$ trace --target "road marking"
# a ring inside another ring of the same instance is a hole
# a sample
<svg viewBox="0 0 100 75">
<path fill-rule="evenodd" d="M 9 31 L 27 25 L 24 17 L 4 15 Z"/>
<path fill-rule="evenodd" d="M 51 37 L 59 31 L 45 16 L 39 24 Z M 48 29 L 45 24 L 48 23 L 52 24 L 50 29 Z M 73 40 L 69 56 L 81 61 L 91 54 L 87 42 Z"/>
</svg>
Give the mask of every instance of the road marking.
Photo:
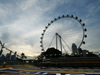
<svg viewBox="0 0 100 75">
<path fill-rule="evenodd" d="M 40 72 L 35 72 L 37 73 L 33 73 L 36 74 L 40 74 Z"/>
<path fill-rule="evenodd" d="M 43 73 L 41 74 L 49 74 L 45 72 Z"/>
<path fill-rule="evenodd" d="M 61 75 L 61 73 L 56 73 L 56 75 Z"/>
<path fill-rule="evenodd" d="M 25 72 L 28 74 L 30 74 L 30 72 Z"/>
<path fill-rule="evenodd" d="M 64 74 L 67 75 L 71 75 L 69 74 Z"/>
</svg>

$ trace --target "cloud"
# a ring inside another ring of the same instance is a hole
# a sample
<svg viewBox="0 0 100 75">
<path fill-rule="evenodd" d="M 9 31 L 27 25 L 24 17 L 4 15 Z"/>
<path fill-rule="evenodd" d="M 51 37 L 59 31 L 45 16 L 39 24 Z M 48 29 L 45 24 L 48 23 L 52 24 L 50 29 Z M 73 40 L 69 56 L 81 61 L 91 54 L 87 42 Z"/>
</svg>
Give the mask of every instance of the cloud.
<svg viewBox="0 0 100 75">
<path fill-rule="evenodd" d="M 1 0 L 0 3 L 0 39 L 1 40 L 3 41 L 1 42 L 5 42 L 7 47 L 12 50 L 15 51 L 20 52 L 18 53 L 25 52 L 27 56 L 28 55 L 34 56 L 38 55 L 41 51 L 40 44 L 40 39 L 41 33 L 42 33 L 45 26 L 52 20 L 56 17 L 64 14 L 65 15 L 70 14 L 68 15 L 72 15 L 79 16 L 79 18 L 82 18 L 84 23 L 86 23 L 86 28 L 88 28 L 88 33 L 87 31 L 88 37 L 86 40 L 87 44 L 83 46 L 82 47 L 82 48 L 91 49 L 98 49 L 98 51 L 100 47 L 99 46 L 100 43 L 98 42 L 99 40 L 99 24 L 100 24 L 99 20 L 100 20 L 99 16 L 100 8 L 99 4 L 100 2 L 96 1 L 91 1 L 91 2 L 86 0 L 82 1 L 78 0 L 76 0 L 76 2 L 72 0 L 53 0 L 47 1 L 49 0 L 24 0 L 18 1 L 8 0 L 10 1 L 5 0 Z M 75 39 L 79 36 L 75 36 L 75 34 L 72 35 L 76 37 L 74 37 Z M 94 44 L 98 44 L 96 47 Z M 92 42 L 96 42 L 93 44 Z M 91 43 L 91 39 L 92 41 Z M 94 45 L 94 47 L 92 46 Z"/>
<path fill-rule="evenodd" d="M 6 47 L 7 47 L 14 51 L 19 51 L 17 52 L 21 53 L 20 49 L 25 49 L 23 50 L 26 54 L 29 50 L 28 55 L 31 51 L 34 55 L 36 51 L 39 53 L 40 53 L 40 51 L 38 47 L 40 47 L 39 43 L 40 37 L 41 31 L 42 33 L 42 28 L 43 28 L 41 23 L 43 20 L 44 19 L 40 17 L 46 17 L 43 14 L 53 8 L 51 7 L 49 7 L 49 8 L 44 5 L 48 5 L 44 3 L 46 2 L 44 1 L 43 0 L 43 4 L 39 3 L 36 1 L 31 0 L 29 1 L 24 1 L 20 3 L 17 0 L 16 5 L 15 5 L 11 3 L 5 3 L 7 4 L 4 9 L 3 8 L 0 16 L 3 17 L 0 22 L 2 22 L 1 24 L 2 26 L 0 27 L 2 32 L 1 35 L 2 33 L 1 38 L 1 40 L 6 43 Z M 4 4 L 1 4 L 1 7 L 4 7 Z M 38 51 L 36 50 L 37 48 L 38 50 Z M 2 13 L 5 12 L 7 13 Z M 4 32 L 5 30 L 5 34 Z"/>
<path fill-rule="evenodd" d="M 91 51 L 94 51 L 95 52 L 100 50 L 100 43 L 97 41 L 100 41 L 99 37 L 100 37 L 99 33 L 100 33 L 99 27 L 100 29 L 99 23 L 99 19 L 97 18 L 91 17 L 85 20 L 87 31 L 86 33 L 88 37 L 85 39 L 86 43 L 86 45 L 82 45 L 84 46 L 81 48 L 87 49 Z"/>
</svg>

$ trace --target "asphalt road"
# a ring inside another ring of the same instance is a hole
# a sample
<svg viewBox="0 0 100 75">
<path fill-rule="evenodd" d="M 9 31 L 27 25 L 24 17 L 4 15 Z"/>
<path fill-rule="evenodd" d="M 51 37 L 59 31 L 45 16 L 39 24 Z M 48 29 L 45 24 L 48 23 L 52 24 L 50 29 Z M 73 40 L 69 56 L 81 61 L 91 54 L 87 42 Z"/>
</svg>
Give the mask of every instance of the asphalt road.
<svg viewBox="0 0 100 75">
<path fill-rule="evenodd" d="M 80 75 L 93 74 L 99 74 L 100 75 L 100 68 L 91 68 L 93 69 L 87 68 L 45 68 L 41 69 L 32 65 L 24 65 L 22 66 L 10 67 L 10 69 L 11 71 L 5 69 L 5 71 L 2 71 L 1 69 L 0 75 L 37 75 L 35 74 L 42 75 L 46 74 L 45 75 L 47 74 L 52 75 L 52 74 L 55 75 L 63 75 L 61 74 L 66 75 L 66 74 L 69 75 Z M 10 72 L 7 72 L 8 71 Z"/>
</svg>

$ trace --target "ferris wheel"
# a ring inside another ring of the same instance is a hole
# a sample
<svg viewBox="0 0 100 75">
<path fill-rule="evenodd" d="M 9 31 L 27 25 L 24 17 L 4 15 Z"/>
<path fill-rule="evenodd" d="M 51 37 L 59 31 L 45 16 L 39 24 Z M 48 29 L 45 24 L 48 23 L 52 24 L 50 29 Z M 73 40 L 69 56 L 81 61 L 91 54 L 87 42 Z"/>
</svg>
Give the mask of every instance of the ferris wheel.
<svg viewBox="0 0 100 75">
<path fill-rule="evenodd" d="M 81 22 L 83 21 L 80 19 L 77 18 L 79 17 L 74 17 L 73 15 L 69 16 L 70 15 L 61 15 L 63 16 L 59 16 L 53 20 L 49 23 L 48 24 L 43 31 L 41 35 L 41 39 L 40 43 L 41 45 L 39 46 L 43 49 L 40 49 L 45 52 L 47 49 L 53 47 L 57 49 L 62 51 L 62 52 L 66 51 L 67 52 L 72 52 L 72 49 L 71 48 L 73 43 L 75 43 L 77 46 L 77 48 L 80 48 L 82 44 L 85 44 L 84 38 L 85 38 L 88 36 L 84 33 L 88 30 L 85 28 L 85 24 Z"/>
</svg>

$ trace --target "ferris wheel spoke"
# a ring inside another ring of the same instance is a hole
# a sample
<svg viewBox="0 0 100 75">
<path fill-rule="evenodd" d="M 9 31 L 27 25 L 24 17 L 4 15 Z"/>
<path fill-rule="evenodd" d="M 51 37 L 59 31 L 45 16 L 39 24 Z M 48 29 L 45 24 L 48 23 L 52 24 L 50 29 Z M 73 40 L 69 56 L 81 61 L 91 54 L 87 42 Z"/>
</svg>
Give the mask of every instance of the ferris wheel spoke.
<svg viewBox="0 0 100 75">
<path fill-rule="evenodd" d="M 54 35 L 48 47 L 48 49 L 51 45 L 55 37 L 55 35 Z"/>
<path fill-rule="evenodd" d="M 62 39 L 64 38 L 61 38 L 62 40 L 66 45 L 69 49 L 70 50 L 71 50 L 67 43 Z"/>
<path fill-rule="evenodd" d="M 65 53 L 69 54 L 68 53 L 65 48 L 64 45 L 62 45 L 63 49 L 65 52 Z"/>
<path fill-rule="evenodd" d="M 70 15 L 61 15 L 63 16 L 59 16 L 53 20 L 49 23 L 47 24 L 49 25 L 45 26 L 45 30 L 44 28 L 42 35 L 43 34 L 41 38 L 41 41 L 40 41 L 42 49 L 45 51 L 49 48 L 51 47 L 55 47 L 58 46 L 58 48 L 61 48 L 60 44 L 61 46 L 62 44 L 63 49 L 66 50 L 67 50 L 67 49 L 71 51 L 71 47 L 74 42 L 78 47 L 78 48 L 82 46 L 81 45 L 85 43 L 84 38 L 85 38 L 88 36 L 84 33 L 88 30 L 85 28 L 85 24 L 81 22 L 83 21 L 80 19 L 77 18 L 79 17 L 74 17 L 73 15 L 69 16 Z M 57 35 L 58 39 L 59 38 L 58 40 L 55 36 L 56 33 L 60 35 L 59 36 Z M 60 37 L 61 35 L 61 39 L 60 41 Z M 61 41 L 62 39 L 62 43 L 61 45 Z"/>
</svg>

